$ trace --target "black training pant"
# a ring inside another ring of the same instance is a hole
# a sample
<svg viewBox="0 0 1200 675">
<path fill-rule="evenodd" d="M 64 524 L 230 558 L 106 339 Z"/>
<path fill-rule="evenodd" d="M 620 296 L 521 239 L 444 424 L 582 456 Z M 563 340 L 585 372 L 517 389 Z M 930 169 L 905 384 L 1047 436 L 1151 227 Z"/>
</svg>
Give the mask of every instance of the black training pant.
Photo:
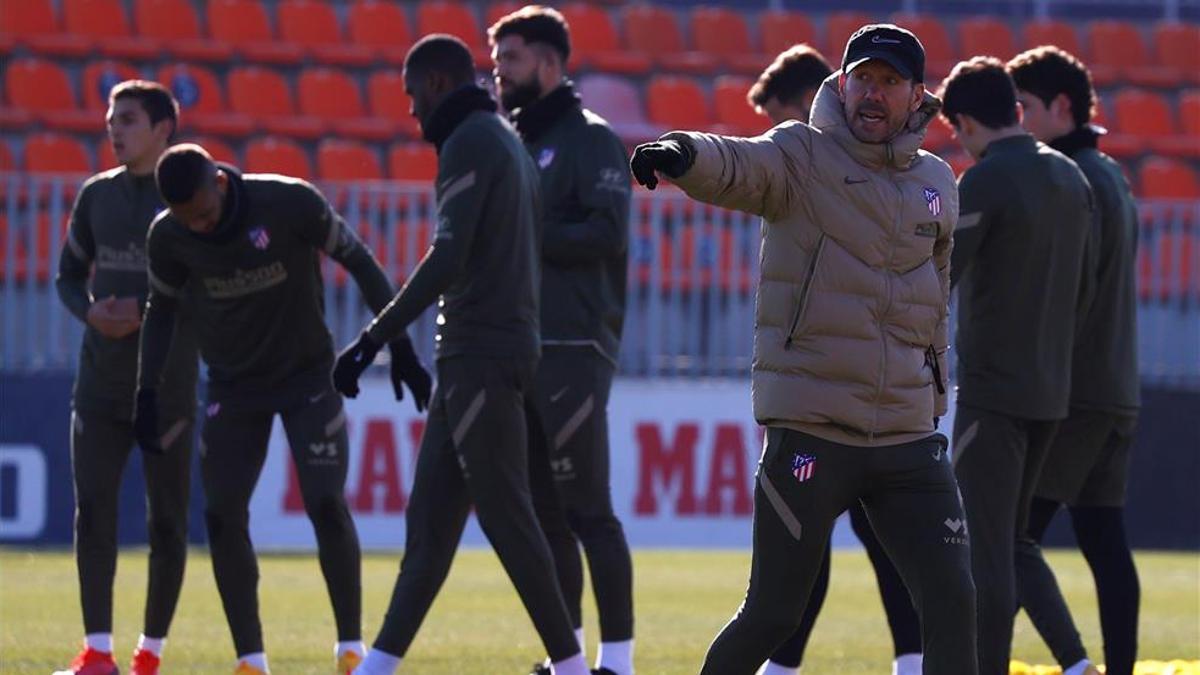
<svg viewBox="0 0 1200 675">
<path fill-rule="evenodd" d="M 912 443 L 881 447 L 850 447 L 786 429 L 768 428 L 756 481 L 752 568 L 744 604 L 711 645 L 701 675 L 752 675 L 769 655 L 797 628 L 828 545 L 829 534 L 836 516 L 860 500 L 880 540 L 911 592 L 923 629 L 925 673 L 932 675 L 974 675 L 977 666 L 971 646 L 975 640 L 975 608 L 965 524 L 953 474 L 945 451 L 946 439 L 938 434 Z"/>
<path fill-rule="evenodd" d="M 557 493 L 569 529 L 563 534 L 558 518 L 540 505 L 549 502 L 540 498 L 536 470 L 531 466 L 535 506 L 552 549 L 560 584 L 574 628 L 582 627 L 583 566 L 579 551 L 580 543 L 587 558 L 599 616 L 601 642 L 626 641 L 633 638 L 633 574 L 631 554 L 621 523 L 614 514 L 611 498 L 607 408 L 615 366 L 590 347 L 549 347 L 544 350 L 531 399 L 530 462 L 547 455 Z"/>
<path fill-rule="evenodd" d="M 874 531 L 861 504 L 856 502 L 848 510 L 853 531 L 862 543 L 874 570 L 893 642 L 895 656 L 920 653 L 922 649 L 920 623 L 910 595 L 897 569 L 891 561 Z M 830 555 L 827 547 L 822 565 L 803 615 L 800 628 L 773 653 L 770 660 L 775 663 L 797 669 L 802 663 L 807 644 L 826 596 L 830 575 Z"/>
<path fill-rule="evenodd" d="M 1015 561 L 1018 549 L 1025 555 L 1041 555 L 1028 535 L 1029 509 L 1042 464 L 1057 427 L 1057 422 L 1025 420 L 959 403 L 955 420 L 954 465 L 971 534 L 972 570 L 977 590 L 979 673 L 983 675 L 1008 675 L 1015 609 L 1017 603 Z"/>
<path fill-rule="evenodd" d="M 130 416 L 78 408 L 72 412 L 71 454 L 76 507 L 75 522 L 75 549 L 85 633 L 112 632 L 113 585 L 117 560 L 117 531 L 120 484 L 126 462 L 135 442 Z M 163 437 L 164 455 L 143 454 L 142 462 L 146 491 L 148 541 L 150 549 L 147 596 L 144 614 L 143 634 L 158 639 L 167 635 L 182 586 L 187 552 L 189 482 L 195 404 L 164 410 L 162 417 L 167 427 Z"/>
<path fill-rule="evenodd" d="M 215 578 L 238 656 L 264 650 L 257 595 L 258 565 L 249 534 L 249 503 L 266 458 L 273 417 L 279 413 L 288 439 L 307 516 L 314 526 L 321 569 L 333 607 L 338 640 L 358 640 L 361 636 L 361 556 L 357 534 L 344 494 L 349 448 L 342 397 L 329 386 L 292 395 L 271 404 L 209 401 L 202 433 L 201 464 L 206 501 L 205 516 Z"/>
<path fill-rule="evenodd" d="M 437 361 L 438 380 L 421 444 L 411 495 L 406 514 L 406 542 L 404 556 L 385 618 L 373 647 L 396 656 L 404 656 L 446 578 L 472 505 L 481 527 L 513 583 L 552 661 L 564 660 L 580 652 L 556 579 L 551 550 L 535 516 L 530 490 L 525 391 L 531 386 L 536 366 L 534 361 L 454 356 Z"/>
</svg>

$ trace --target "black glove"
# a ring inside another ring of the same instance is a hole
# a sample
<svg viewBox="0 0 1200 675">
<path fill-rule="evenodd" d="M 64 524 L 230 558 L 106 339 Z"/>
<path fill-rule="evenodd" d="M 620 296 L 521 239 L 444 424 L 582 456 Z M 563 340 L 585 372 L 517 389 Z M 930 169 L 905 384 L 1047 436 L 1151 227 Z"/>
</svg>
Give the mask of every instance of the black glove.
<svg viewBox="0 0 1200 675">
<path fill-rule="evenodd" d="M 418 412 L 423 412 L 428 405 L 432 387 L 432 379 L 430 375 L 420 362 L 409 339 L 403 338 L 389 343 L 391 358 L 390 376 L 397 401 L 402 401 L 404 397 L 403 385 L 407 385 L 413 394 L 415 406 Z"/>
<path fill-rule="evenodd" d="M 360 335 L 357 341 L 340 353 L 337 359 L 332 373 L 333 385 L 336 390 L 348 398 L 355 398 L 360 391 L 358 381 L 361 375 L 373 362 L 381 346 L 373 341 L 365 330 Z"/>
<path fill-rule="evenodd" d="M 665 140 L 638 145 L 635 149 L 630 163 L 632 174 L 638 183 L 652 190 L 658 185 L 658 177 L 656 171 L 672 178 L 679 178 L 690 168 L 694 160 L 694 152 L 689 145 L 673 140 Z"/>
<path fill-rule="evenodd" d="M 164 454 L 159 429 L 159 422 L 157 398 L 157 391 L 151 387 L 137 390 L 135 402 L 134 418 L 133 422 L 135 437 L 143 453 L 158 455 Z"/>
</svg>

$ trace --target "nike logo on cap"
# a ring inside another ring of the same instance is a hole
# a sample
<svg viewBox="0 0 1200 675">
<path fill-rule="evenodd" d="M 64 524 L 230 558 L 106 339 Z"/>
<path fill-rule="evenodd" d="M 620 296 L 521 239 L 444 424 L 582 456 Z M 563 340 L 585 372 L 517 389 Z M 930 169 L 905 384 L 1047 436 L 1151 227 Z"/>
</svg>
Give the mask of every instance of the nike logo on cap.
<svg viewBox="0 0 1200 675">
<path fill-rule="evenodd" d="M 879 35 L 875 35 L 871 39 L 872 43 L 879 44 L 901 44 L 901 41 L 887 38 L 883 38 L 883 37 Z"/>
</svg>

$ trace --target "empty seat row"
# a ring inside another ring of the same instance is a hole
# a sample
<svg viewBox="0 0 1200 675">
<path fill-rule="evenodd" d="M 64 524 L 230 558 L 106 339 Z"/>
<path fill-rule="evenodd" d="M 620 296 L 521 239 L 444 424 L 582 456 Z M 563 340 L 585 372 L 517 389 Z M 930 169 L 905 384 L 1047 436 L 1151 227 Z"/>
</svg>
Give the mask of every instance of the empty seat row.
<svg viewBox="0 0 1200 675">
<path fill-rule="evenodd" d="M 124 0 L 63 0 L 63 20 L 60 24 L 50 0 L 16 0 L 0 4 L 0 44 L 16 42 L 47 53 L 79 56 L 94 49 L 121 58 L 151 58 L 164 52 L 188 61 L 224 61 L 238 55 L 254 62 L 297 63 L 306 58 L 335 65 L 363 65 L 380 61 L 398 63 L 416 36 L 439 32 L 457 35 L 473 48 L 480 64 L 489 63 L 483 28 L 471 6 L 450 0 L 425 0 L 415 4 L 415 31 L 401 5 L 380 0 L 357 0 L 348 5 L 344 30 L 331 3 L 324 0 L 281 0 L 275 4 L 274 20 L 262 0 L 212 0 L 206 4 L 204 26 L 189 0 L 132 0 L 132 22 L 126 14 Z M 774 9 L 759 13 L 756 41 L 742 11 L 700 5 L 686 14 L 687 40 L 674 10 L 643 3 L 630 4 L 615 13 L 596 5 L 576 1 L 560 7 L 571 26 L 576 63 L 605 71 L 639 75 L 653 68 L 706 74 L 725 69 L 753 75 L 762 69 L 773 56 L 796 42 L 810 42 L 836 60 L 848 36 L 860 26 L 879 18 L 853 11 L 829 13 L 819 31 L 807 13 Z M 900 13 L 888 18 L 917 32 L 927 49 L 930 72 L 938 78 L 958 59 L 981 53 L 1008 58 L 1021 48 L 1054 43 L 1093 63 L 1097 80 L 1103 85 L 1122 79 L 1149 86 L 1171 86 L 1180 81 L 1200 82 L 1200 25 L 1186 23 L 1156 23 L 1148 47 L 1141 30 L 1132 23 L 1103 19 L 1089 23 L 1083 41 L 1071 23 L 1041 19 L 1021 24 L 1019 42 L 1007 22 L 993 17 L 967 17 L 950 26 L 935 15 Z M 484 17 L 488 25 L 522 5 L 512 0 L 491 3 Z"/>
</svg>

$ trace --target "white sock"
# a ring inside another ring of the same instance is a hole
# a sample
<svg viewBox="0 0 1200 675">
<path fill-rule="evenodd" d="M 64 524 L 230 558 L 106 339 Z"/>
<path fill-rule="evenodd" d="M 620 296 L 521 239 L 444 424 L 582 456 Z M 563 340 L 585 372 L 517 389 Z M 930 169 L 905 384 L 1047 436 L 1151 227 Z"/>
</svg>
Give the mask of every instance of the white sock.
<svg viewBox="0 0 1200 675">
<path fill-rule="evenodd" d="M 266 654 L 263 652 L 257 652 L 239 655 L 238 662 L 244 662 L 264 672 L 269 672 Z"/>
<path fill-rule="evenodd" d="M 772 661 L 767 661 L 755 675 L 798 675 L 800 668 L 793 668 L 776 663 Z"/>
<path fill-rule="evenodd" d="M 918 653 L 900 655 L 896 658 L 893 665 L 893 675 L 922 675 L 923 661 L 923 655 Z"/>
<path fill-rule="evenodd" d="M 112 635 L 109 631 L 102 633 L 93 633 L 85 635 L 85 646 L 101 652 L 112 653 L 113 649 L 112 642 Z"/>
<path fill-rule="evenodd" d="M 372 647 L 367 653 L 363 662 L 353 671 L 355 675 L 393 675 L 401 664 L 402 658 Z"/>
<path fill-rule="evenodd" d="M 574 632 L 579 646 L 582 653 L 586 653 L 586 648 L 584 627 L 580 627 L 576 628 Z"/>
<path fill-rule="evenodd" d="M 138 649 L 146 650 L 154 654 L 155 656 L 160 657 L 165 646 L 166 638 L 153 638 L 147 637 L 144 633 L 139 637 Z"/>
<path fill-rule="evenodd" d="M 367 651 L 364 644 L 361 640 L 354 640 L 350 641 L 338 641 L 335 645 L 334 655 L 336 659 L 341 657 L 348 652 L 353 652 L 357 654 L 361 657 L 365 655 Z"/>
<path fill-rule="evenodd" d="M 634 671 L 632 658 L 633 646 L 633 639 L 615 642 L 600 642 L 596 663 L 596 668 L 607 668 L 618 675 L 633 675 Z"/>
<path fill-rule="evenodd" d="M 1063 671 L 1063 675 L 1082 675 L 1091 664 L 1090 659 L 1084 659 L 1069 667 Z"/>
<path fill-rule="evenodd" d="M 552 675 L 590 675 L 590 671 L 582 653 L 578 653 L 573 656 L 563 660 L 551 663 L 551 671 Z"/>
</svg>

